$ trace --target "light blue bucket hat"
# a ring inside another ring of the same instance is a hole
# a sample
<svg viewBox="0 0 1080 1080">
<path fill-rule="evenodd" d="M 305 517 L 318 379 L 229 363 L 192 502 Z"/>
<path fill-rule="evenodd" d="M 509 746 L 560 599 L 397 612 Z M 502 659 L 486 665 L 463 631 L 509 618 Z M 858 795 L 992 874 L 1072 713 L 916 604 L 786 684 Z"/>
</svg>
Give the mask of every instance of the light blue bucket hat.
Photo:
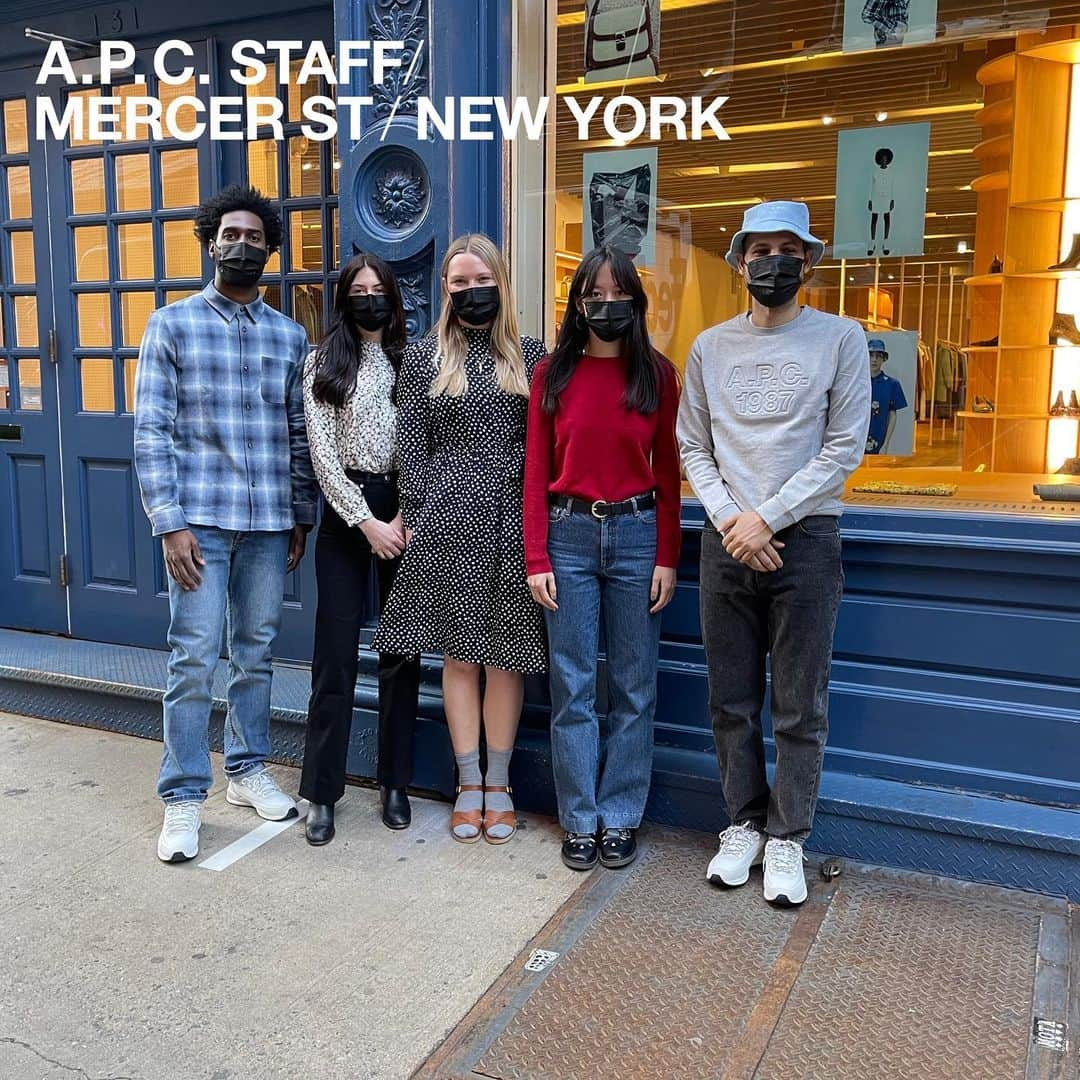
<svg viewBox="0 0 1080 1080">
<path fill-rule="evenodd" d="M 811 257 L 810 266 L 815 266 L 823 257 L 826 245 L 810 232 L 809 207 L 801 201 L 765 201 L 746 209 L 740 230 L 733 237 L 725 260 L 734 270 L 739 271 L 738 256 L 744 253 L 745 238 L 749 234 L 787 232 L 798 236 L 809 248 Z"/>
</svg>

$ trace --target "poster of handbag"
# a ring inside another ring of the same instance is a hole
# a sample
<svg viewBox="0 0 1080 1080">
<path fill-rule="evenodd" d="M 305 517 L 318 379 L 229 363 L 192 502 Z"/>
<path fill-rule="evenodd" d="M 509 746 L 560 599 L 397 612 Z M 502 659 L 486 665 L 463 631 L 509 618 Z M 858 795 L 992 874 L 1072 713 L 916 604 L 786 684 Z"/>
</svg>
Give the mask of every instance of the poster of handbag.
<svg viewBox="0 0 1080 1080">
<path fill-rule="evenodd" d="M 937 34 L 937 0 L 845 0 L 843 40 L 842 48 L 844 52 L 860 52 L 882 48 L 933 42 Z"/>
<path fill-rule="evenodd" d="M 627 254 L 640 266 L 652 266 L 655 260 L 656 218 L 657 148 L 653 147 L 584 154 L 583 159 L 583 251 L 587 252 L 596 246 L 607 245 Z"/>
<path fill-rule="evenodd" d="M 659 75 L 660 0 L 586 0 L 586 17 L 584 78 L 586 83 Z"/>
<path fill-rule="evenodd" d="M 865 450 L 866 455 L 911 456 L 915 451 L 915 411 L 912 404 L 915 400 L 917 363 L 917 334 L 913 331 L 896 331 L 886 332 L 868 331 L 867 341 L 870 358 L 871 388 L 871 414 Z"/>
<path fill-rule="evenodd" d="M 836 208 L 833 242 L 833 257 L 837 259 L 923 255 L 930 123 L 919 123 L 841 131 L 838 138 Z"/>
</svg>

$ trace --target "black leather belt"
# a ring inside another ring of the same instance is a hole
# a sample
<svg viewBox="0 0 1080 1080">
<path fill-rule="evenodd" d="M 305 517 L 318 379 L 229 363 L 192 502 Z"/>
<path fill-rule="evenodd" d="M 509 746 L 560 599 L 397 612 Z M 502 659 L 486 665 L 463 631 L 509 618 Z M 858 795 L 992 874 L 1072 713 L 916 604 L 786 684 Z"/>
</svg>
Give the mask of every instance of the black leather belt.
<svg viewBox="0 0 1080 1080">
<path fill-rule="evenodd" d="M 650 491 L 619 502 L 606 502 L 599 500 L 592 503 L 569 496 L 549 495 L 549 506 L 565 509 L 573 513 L 589 514 L 599 520 L 612 516 L 633 513 L 654 508 L 656 504 L 655 492 Z"/>
<path fill-rule="evenodd" d="M 398 472 L 379 473 L 375 473 L 352 470 L 345 470 L 348 478 L 354 482 L 361 485 L 365 483 L 397 483 L 398 476 Z"/>
</svg>

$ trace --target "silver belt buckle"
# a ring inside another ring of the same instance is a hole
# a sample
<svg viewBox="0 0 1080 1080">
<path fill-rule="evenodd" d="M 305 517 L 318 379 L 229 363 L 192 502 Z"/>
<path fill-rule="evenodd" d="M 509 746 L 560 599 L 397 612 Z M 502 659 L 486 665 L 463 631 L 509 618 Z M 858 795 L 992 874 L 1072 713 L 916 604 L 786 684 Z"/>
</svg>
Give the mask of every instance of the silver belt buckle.
<svg viewBox="0 0 1080 1080">
<path fill-rule="evenodd" d="M 592 516 L 598 520 L 604 520 L 607 515 L 598 513 L 597 508 L 604 500 L 597 500 L 592 503 L 590 510 Z"/>
</svg>

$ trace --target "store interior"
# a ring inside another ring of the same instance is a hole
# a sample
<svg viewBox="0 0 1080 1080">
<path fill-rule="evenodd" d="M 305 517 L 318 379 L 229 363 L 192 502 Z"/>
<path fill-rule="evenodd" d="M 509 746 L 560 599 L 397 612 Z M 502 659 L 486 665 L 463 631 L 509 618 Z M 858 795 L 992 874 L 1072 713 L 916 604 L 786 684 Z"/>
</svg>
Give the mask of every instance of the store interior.
<svg viewBox="0 0 1080 1080">
<path fill-rule="evenodd" d="M 619 96 L 730 97 L 719 113 L 730 139 L 635 141 L 632 149 L 655 148 L 654 243 L 636 259 L 650 302 L 654 344 L 681 367 L 698 332 L 747 308 L 746 292 L 722 259 L 747 207 L 768 199 L 799 199 L 809 203 L 814 232 L 828 244 L 825 258 L 803 290 L 803 303 L 861 321 L 871 345 L 884 344 L 882 370 L 904 384 L 895 420 L 850 482 L 849 499 L 859 502 L 1074 515 L 1080 508 L 1047 488 L 1080 482 L 1069 470 L 1080 469 L 1080 235 L 1080 135 L 1079 93 L 1080 5 L 1008 1 L 991 5 L 939 0 L 935 19 L 919 27 L 920 6 L 913 0 L 907 27 L 858 26 L 873 4 L 667 0 L 651 15 L 659 29 L 654 73 L 625 76 L 625 69 L 589 70 L 602 48 L 590 0 L 558 0 L 556 96 Z M 594 171 L 589 157 L 621 149 L 598 125 L 581 141 L 574 118 L 561 100 L 552 162 L 549 336 L 562 319 L 570 279 L 592 226 L 583 219 Z M 607 156 L 594 167 L 612 168 Z"/>
</svg>

